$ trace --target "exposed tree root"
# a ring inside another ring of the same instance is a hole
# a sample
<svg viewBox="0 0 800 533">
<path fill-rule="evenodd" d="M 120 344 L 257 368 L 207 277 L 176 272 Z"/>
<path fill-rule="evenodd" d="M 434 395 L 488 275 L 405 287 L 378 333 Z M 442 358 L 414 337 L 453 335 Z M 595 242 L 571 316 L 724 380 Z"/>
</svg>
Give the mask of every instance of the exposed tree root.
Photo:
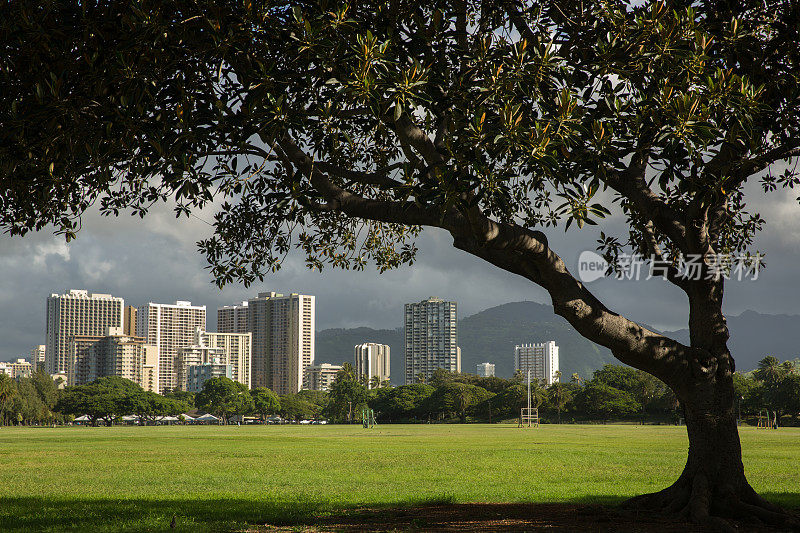
<svg viewBox="0 0 800 533">
<path fill-rule="evenodd" d="M 685 473 L 675 484 L 659 492 L 637 496 L 623 503 L 625 509 L 641 509 L 683 518 L 715 531 L 728 532 L 747 531 L 746 524 L 760 524 L 773 527 L 780 531 L 800 531 L 800 517 L 763 499 L 746 483 L 739 491 L 730 486 L 711 487 L 706 476 L 699 472 L 690 479 Z"/>
</svg>

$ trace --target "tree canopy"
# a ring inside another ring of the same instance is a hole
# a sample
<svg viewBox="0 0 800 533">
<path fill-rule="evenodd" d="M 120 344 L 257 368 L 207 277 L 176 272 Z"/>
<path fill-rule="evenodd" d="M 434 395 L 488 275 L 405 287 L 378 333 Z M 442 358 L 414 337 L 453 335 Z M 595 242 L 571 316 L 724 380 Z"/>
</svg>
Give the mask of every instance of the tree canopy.
<svg viewBox="0 0 800 533">
<path fill-rule="evenodd" d="M 742 254 L 745 267 L 758 269 L 761 258 L 748 254 L 764 218 L 748 210 L 744 187 L 752 182 L 766 192 L 800 185 L 797 169 L 787 162 L 800 154 L 799 4 L 791 0 L 728 0 L 620 2 L 407 0 L 362 4 L 324 0 L 293 1 L 37 2 L 26 0 L 0 5 L 0 185 L 0 227 L 15 236 L 51 225 L 71 240 L 79 227 L 80 215 L 96 203 L 102 212 L 144 214 L 155 201 L 172 198 L 179 215 L 218 200 L 214 236 L 198 244 L 217 283 L 252 283 L 278 267 L 289 250 L 300 249 L 310 267 L 393 268 L 414 261 L 416 237 L 422 227 L 438 227 L 452 235 L 454 246 L 544 287 L 556 310 L 587 338 L 609 348 L 619 360 L 662 379 L 684 404 L 691 445 L 684 475 L 669 489 L 632 503 L 664 509 L 682 508 L 697 521 L 721 525 L 715 514 L 741 516 L 741 510 L 778 521 L 783 515 L 756 495 L 745 479 L 734 413 L 733 357 L 727 346 L 729 334 L 722 310 L 727 254 Z M 599 234 L 599 248 L 613 270 L 622 268 L 625 253 L 641 253 L 663 269 L 664 278 L 687 295 L 691 343 L 685 346 L 609 309 L 570 272 L 557 252 L 552 226 L 584 228 L 613 211 L 628 222 L 623 235 Z M 696 276 L 682 275 L 681 267 L 691 264 Z"/>
<path fill-rule="evenodd" d="M 253 408 L 253 401 L 247 386 L 223 376 L 209 379 L 203 383 L 202 389 L 195 397 L 196 406 L 222 418 L 227 422 L 231 417 L 236 415 L 243 416 L 251 412 Z"/>
</svg>

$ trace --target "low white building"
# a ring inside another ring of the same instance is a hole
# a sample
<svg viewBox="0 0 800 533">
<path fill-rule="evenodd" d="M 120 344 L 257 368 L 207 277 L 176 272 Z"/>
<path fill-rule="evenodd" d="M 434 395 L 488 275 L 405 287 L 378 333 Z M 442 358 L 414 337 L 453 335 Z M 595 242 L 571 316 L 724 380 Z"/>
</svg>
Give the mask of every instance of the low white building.
<svg viewBox="0 0 800 533">
<path fill-rule="evenodd" d="M 19 358 L 12 362 L 0 362 L 0 374 L 5 374 L 13 379 L 30 377 L 32 373 L 32 365 L 25 358 Z"/>
<path fill-rule="evenodd" d="M 304 372 L 303 389 L 312 390 L 327 391 L 333 382 L 337 373 L 342 369 L 342 366 L 323 363 L 324 364 L 313 365 L 306 368 Z"/>
<path fill-rule="evenodd" d="M 476 366 L 476 372 L 478 376 L 483 377 L 495 377 L 495 364 L 487 362 L 482 363 L 478 363 Z"/>
<path fill-rule="evenodd" d="M 557 373 L 559 370 L 559 348 L 553 340 L 541 343 L 536 343 L 520 345 L 515 346 L 515 370 L 521 372 L 523 376 L 527 378 L 528 370 L 532 379 L 538 379 L 549 385 L 558 380 Z"/>
</svg>

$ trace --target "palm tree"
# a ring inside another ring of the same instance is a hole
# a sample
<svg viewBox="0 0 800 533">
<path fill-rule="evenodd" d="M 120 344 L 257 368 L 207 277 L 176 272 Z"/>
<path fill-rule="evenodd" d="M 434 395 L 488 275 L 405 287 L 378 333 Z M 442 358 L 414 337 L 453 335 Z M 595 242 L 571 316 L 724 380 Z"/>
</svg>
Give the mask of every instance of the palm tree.
<svg viewBox="0 0 800 533">
<path fill-rule="evenodd" d="M 462 423 L 466 423 L 466 412 L 471 403 L 470 401 L 471 399 L 469 394 L 466 390 L 462 390 L 454 397 L 454 406 L 458 412 Z"/>
<path fill-rule="evenodd" d="M 548 389 L 549 398 L 552 404 L 556 406 L 558 415 L 558 423 L 561 424 L 561 411 L 571 398 L 571 393 L 566 386 L 558 381 L 555 381 Z"/>
<path fill-rule="evenodd" d="M 533 406 L 538 409 L 541 404 L 544 400 L 546 395 L 546 391 L 543 385 L 542 380 L 537 379 L 533 379 L 531 382 L 530 392 L 531 390 L 531 399 Z"/>
<path fill-rule="evenodd" d="M 382 382 L 379 376 L 375 375 L 370 378 L 369 384 L 369 388 L 371 389 L 375 389 L 380 387 Z"/>
<path fill-rule="evenodd" d="M 755 373 L 757 378 L 764 382 L 765 384 L 770 385 L 778 381 L 783 377 L 784 369 L 778 359 L 773 356 L 767 356 L 758 362 L 758 367 Z"/>
</svg>

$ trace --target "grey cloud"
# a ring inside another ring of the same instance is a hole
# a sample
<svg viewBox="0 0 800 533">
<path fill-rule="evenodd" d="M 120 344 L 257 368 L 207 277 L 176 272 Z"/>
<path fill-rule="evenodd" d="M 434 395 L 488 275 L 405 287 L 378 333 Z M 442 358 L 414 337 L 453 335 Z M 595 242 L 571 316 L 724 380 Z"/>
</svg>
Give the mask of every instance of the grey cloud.
<svg viewBox="0 0 800 533">
<path fill-rule="evenodd" d="M 128 304 L 139 305 L 150 301 L 166 303 L 181 299 L 208 306 L 209 328 L 216 328 L 216 308 L 240 301 L 260 291 L 299 292 L 317 295 L 317 328 L 364 326 L 392 328 L 401 326 L 403 304 L 433 295 L 458 301 L 460 317 L 509 301 L 532 300 L 549 304 L 548 294 L 533 284 L 453 248 L 451 237 L 441 230 L 426 230 L 418 242 L 420 250 L 416 264 L 380 275 L 372 268 L 359 273 L 327 269 L 321 273 L 307 270 L 298 254 L 290 255 L 282 270 L 249 289 L 234 284 L 221 290 L 212 285 L 204 260 L 196 251 L 196 241 L 210 234 L 213 209 L 197 214 L 199 218 L 175 219 L 169 206 L 161 206 L 143 220 L 125 215 L 116 219 L 87 214 L 79 238 L 69 245 L 46 231 L 21 238 L 0 237 L 0 339 L 0 360 L 27 354 L 32 346 L 43 342 L 45 298 L 51 293 L 77 287 L 122 296 Z M 726 294 L 726 311 L 735 315 L 748 308 L 767 313 L 795 313 L 800 293 L 795 279 L 799 258 L 800 220 L 794 195 L 780 193 L 767 197 L 755 190 L 751 192 L 751 208 L 762 212 L 770 223 L 758 238 L 756 247 L 767 251 L 768 267 L 756 282 L 729 283 Z M 597 280 L 589 288 L 612 309 L 664 330 L 685 327 L 687 314 L 685 298 L 680 291 L 661 281 L 622 282 L 613 280 Z M 573 270 L 581 250 L 593 249 L 600 230 L 617 235 L 625 229 L 618 215 L 587 231 L 546 230 L 551 245 Z"/>
</svg>

